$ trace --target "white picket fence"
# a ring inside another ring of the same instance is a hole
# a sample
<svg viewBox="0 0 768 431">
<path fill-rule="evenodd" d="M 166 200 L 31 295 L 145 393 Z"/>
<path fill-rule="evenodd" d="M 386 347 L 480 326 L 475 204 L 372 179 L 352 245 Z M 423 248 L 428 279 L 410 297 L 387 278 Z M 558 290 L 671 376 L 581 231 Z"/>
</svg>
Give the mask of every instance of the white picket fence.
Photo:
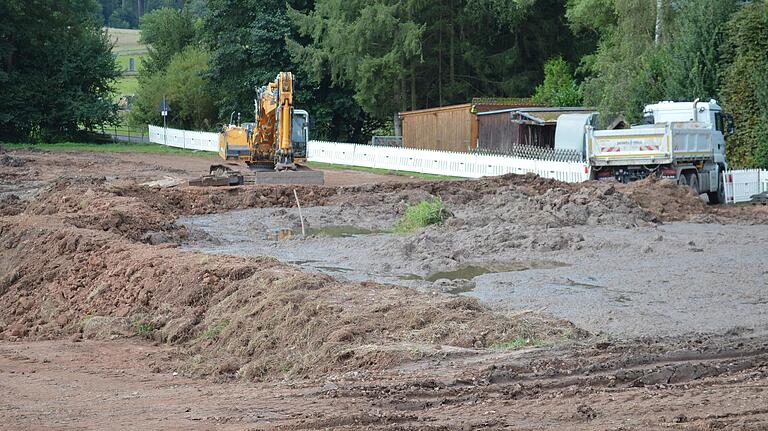
<svg viewBox="0 0 768 431">
<path fill-rule="evenodd" d="M 194 150 L 218 152 L 218 134 L 216 133 L 193 131 L 160 127 L 149 125 L 149 138 L 150 142 L 161 144 L 169 146 Z"/>
<path fill-rule="evenodd" d="M 491 155 L 416 149 L 316 141 L 311 141 L 308 147 L 308 157 L 310 161 L 402 171 L 470 178 L 477 178 L 487 176 L 497 176 L 511 173 L 518 174 L 535 173 L 542 177 L 556 179 L 566 182 L 581 182 L 589 179 L 589 169 L 585 163 L 536 160 L 500 155 Z"/>
<path fill-rule="evenodd" d="M 725 187 L 726 203 L 732 203 L 747 202 L 751 200 L 751 196 L 768 191 L 768 170 L 746 169 L 744 170 L 728 170 L 723 173 Z"/>
<path fill-rule="evenodd" d="M 519 174 L 534 173 L 546 178 L 552 178 L 567 182 L 581 182 L 589 179 L 589 167 L 584 163 L 550 161 L 529 159 L 500 155 L 488 155 L 355 144 L 318 141 L 310 141 L 307 146 L 308 160 L 341 165 L 366 167 L 470 178 L 501 175 L 509 173 Z M 150 142 L 181 148 L 218 152 L 218 134 L 149 126 Z"/>
<path fill-rule="evenodd" d="M 561 181 L 575 183 L 589 180 L 590 174 L 588 164 L 580 162 L 552 161 L 530 159 L 501 155 L 490 155 L 404 148 L 318 141 L 309 141 L 307 151 L 309 161 L 401 171 L 406 171 L 459 177 L 474 178 L 503 175 L 509 173 L 520 174 L 533 173 L 546 178 L 553 178 Z M 186 149 L 218 152 L 218 133 L 190 131 L 153 126 L 149 126 L 150 142 Z M 725 183 L 726 203 L 748 202 L 752 195 L 768 191 L 768 170 L 750 170 L 730 170 L 723 173 Z"/>
</svg>

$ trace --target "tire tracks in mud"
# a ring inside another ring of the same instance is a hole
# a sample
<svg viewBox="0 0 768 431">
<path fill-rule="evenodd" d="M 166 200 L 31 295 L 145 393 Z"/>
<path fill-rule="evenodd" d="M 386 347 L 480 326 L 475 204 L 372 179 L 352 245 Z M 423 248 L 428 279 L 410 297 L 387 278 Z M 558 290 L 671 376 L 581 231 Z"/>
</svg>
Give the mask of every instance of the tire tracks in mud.
<svg viewBox="0 0 768 431">
<path fill-rule="evenodd" d="M 715 347 L 724 340 L 711 340 L 701 350 L 681 349 L 673 344 L 642 346 L 628 342 L 602 350 L 587 346 L 547 349 L 511 353 L 507 358 L 491 357 L 496 363 L 469 373 L 465 362 L 476 362 L 478 358 L 457 358 L 448 365 L 439 365 L 427 371 L 409 373 L 372 383 L 344 385 L 324 392 L 320 395 L 342 405 L 365 399 L 370 409 L 367 415 L 328 417 L 303 423 L 298 429 L 365 426 L 372 428 L 401 429 L 468 429 L 505 427 L 504 421 L 479 419 L 476 414 L 468 423 L 454 424 L 445 417 L 472 406 L 490 409 L 517 403 L 549 404 L 554 402 L 579 404 L 577 415 L 591 421 L 592 408 L 580 401 L 593 396 L 615 397 L 622 394 L 672 391 L 697 392 L 722 389 L 756 391 L 767 386 L 750 384 L 755 381 L 764 382 L 768 377 L 768 337 L 729 342 L 726 347 Z M 768 408 L 754 408 L 741 411 L 729 411 L 698 415 L 679 415 L 668 418 L 674 423 L 712 422 L 721 420 L 732 421 L 741 418 L 768 414 Z M 670 349 L 666 352 L 652 352 L 662 348 Z M 594 365 L 580 365 L 587 360 Z"/>
</svg>

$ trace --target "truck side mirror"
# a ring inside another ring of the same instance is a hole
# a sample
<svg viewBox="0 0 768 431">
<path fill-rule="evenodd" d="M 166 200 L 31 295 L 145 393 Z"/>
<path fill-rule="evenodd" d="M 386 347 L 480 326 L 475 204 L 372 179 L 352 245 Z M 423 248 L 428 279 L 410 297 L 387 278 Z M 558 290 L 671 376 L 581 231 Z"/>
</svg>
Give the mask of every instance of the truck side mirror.
<svg viewBox="0 0 768 431">
<path fill-rule="evenodd" d="M 734 133 L 735 129 L 734 118 L 732 114 L 725 114 L 726 126 L 726 131 L 729 135 Z"/>
</svg>

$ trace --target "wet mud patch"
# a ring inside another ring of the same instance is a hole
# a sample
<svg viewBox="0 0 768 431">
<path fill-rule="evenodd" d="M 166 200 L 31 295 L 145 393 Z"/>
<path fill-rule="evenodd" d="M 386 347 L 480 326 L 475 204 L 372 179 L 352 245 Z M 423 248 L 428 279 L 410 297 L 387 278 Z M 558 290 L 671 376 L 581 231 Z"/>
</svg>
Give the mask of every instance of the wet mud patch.
<svg viewBox="0 0 768 431">
<path fill-rule="evenodd" d="M 373 230 L 351 225 L 331 225 L 325 226 L 305 228 L 303 233 L 301 228 L 280 228 L 267 233 L 266 240 L 284 240 L 297 237 L 306 236 L 311 236 L 331 238 L 347 238 L 359 235 L 367 235 L 377 233 L 381 233 Z"/>
<path fill-rule="evenodd" d="M 390 207 L 381 205 L 366 207 L 304 207 L 304 234 L 296 211 L 284 209 L 251 209 L 181 218 L 178 222 L 189 231 L 191 240 L 181 244 L 184 249 L 216 254 L 231 254 L 243 256 L 267 256 L 311 270 L 350 280 L 383 282 L 425 290 L 456 294 L 471 292 L 475 286 L 474 279 L 484 275 L 517 271 L 554 269 L 568 267 L 567 263 L 547 259 L 531 260 L 514 259 L 496 260 L 438 261 L 424 268 L 424 261 L 395 252 L 414 239 L 433 231 L 450 231 L 451 227 L 436 226 L 409 234 L 392 233 L 391 228 L 399 215 Z M 328 214 L 333 214 L 333 219 L 343 223 L 353 221 L 357 224 L 324 224 L 329 221 Z"/>
<path fill-rule="evenodd" d="M 488 274 L 521 271 L 533 269 L 552 269 L 570 266 L 569 264 L 561 262 L 543 260 L 545 261 L 521 261 L 499 262 L 477 263 L 465 264 L 456 269 L 448 271 L 441 271 L 433 273 L 423 279 L 428 281 L 435 282 L 441 279 L 456 280 L 470 280 L 476 277 Z"/>
</svg>

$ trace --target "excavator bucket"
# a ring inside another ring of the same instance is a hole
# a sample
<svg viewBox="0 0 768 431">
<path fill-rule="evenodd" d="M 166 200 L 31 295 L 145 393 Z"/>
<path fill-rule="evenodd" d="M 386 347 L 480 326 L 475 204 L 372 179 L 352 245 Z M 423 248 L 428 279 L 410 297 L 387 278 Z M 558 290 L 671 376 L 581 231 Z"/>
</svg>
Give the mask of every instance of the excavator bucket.
<svg viewBox="0 0 768 431">
<path fill-rule="evenodd" d="M 310 169 L 303 166 L 298 166 L 297 170 L 278 171 L 272 170 L 253 170 L 249 173 L 243 173 L 234 170 L 224 165 L 212 165 L 210 169 L 210 174 L 189 180 L 189 186 L 234 186 L 246 184 L 289 185 L 320 185 L 324 184 L 324 172 Z"/>
<path fill-rule="evenodd" d="M 259 171 L 253 172 L 253 175 L 245 178 L 245 184 L 260 184 L 313 185 L 320 185 L 324 184 L 324 172 L 310 169 L 299 165 L 297 170 L 273 171 Z"/>
</svg>

